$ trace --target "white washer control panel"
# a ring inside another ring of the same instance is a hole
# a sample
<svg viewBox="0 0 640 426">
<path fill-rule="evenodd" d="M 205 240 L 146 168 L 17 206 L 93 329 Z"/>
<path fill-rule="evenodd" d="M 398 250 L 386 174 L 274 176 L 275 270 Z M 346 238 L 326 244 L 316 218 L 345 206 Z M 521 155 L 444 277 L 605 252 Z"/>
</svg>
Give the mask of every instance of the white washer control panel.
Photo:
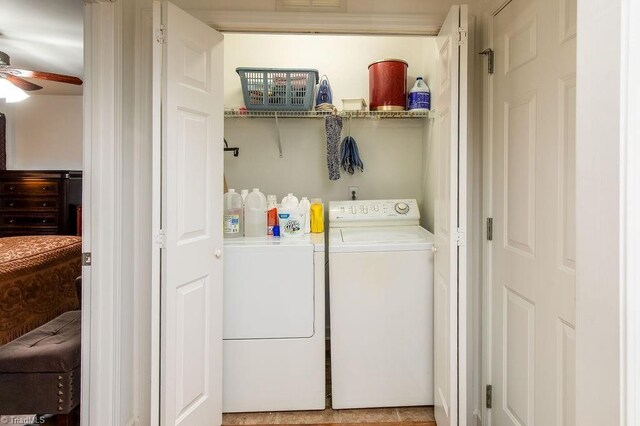
<svg viewBox="0 0 640 426">
<path fill-rule="evenodd" d="M 377 222 L 387 224 L 391 224 L 388 222 L 396 222 L 400 225 L 405 225 L 418 224 L 420 217 L 419 209 L 415 199 L 396 199 L 392 200 L 367 200 L 345 201 L 329 201 L 329 222 L 330 226 L 346 226 L 350 224 L 358 226 L 373 226 Z"/>
</svg>

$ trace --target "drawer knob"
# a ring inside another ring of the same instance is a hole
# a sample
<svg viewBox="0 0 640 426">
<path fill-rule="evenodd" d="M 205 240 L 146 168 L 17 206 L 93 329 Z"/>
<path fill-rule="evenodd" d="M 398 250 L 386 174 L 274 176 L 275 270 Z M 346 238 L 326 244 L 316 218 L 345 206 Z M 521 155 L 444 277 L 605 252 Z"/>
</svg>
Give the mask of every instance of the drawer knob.
<svg viewBox="0 0 640 426">
<path fill-rule="evenodd" d="M 45 202 L 46 203 L 42 203 L 42 207 L 47 207 L 48 204 Z"/>
<path fill-rule="evenodd" d="M 13 224 L 15 221 L 15 219 L 9 219 L 9 223 Z"/>
<path fill-rule="evenodd" d="M 14 206 L 14 202 L 9 202 L 9 207 L 13 207 Z"/>
<path fill-rule="evenodd" d="M 12 191 L 16 188 L 14 186 L 10 186 L 9 189 L 9 191 Z"/>
<path fill-rule="evenodd" d="M 46 186 L 41 189 L 45 191 L 49 190 L 49 187 Z"/>
<path fill-rule="evenodd" d="M 42 223 L 47 223 L 47 219 L 42 219 Z"/>
</svg>

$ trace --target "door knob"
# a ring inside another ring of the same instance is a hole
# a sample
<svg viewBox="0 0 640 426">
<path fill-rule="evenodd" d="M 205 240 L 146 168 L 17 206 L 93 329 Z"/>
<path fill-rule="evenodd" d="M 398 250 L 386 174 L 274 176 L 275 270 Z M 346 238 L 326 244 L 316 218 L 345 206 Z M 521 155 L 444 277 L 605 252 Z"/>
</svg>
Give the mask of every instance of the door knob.
<svg viewBox="0 0 640 426">
<path fill-rule="evenodd" d="M 433 253 L 437 253 L 437 251 L 438 251 L 436 246 L 432 246 L 432 251 Z"/>
<path fill-rule="evenodd" d="M 218 250 L 215 251 L 214 254 L 217 259 L 220 259 L 222 255 L 222 251 L 218 249 Z"/>
</svg>

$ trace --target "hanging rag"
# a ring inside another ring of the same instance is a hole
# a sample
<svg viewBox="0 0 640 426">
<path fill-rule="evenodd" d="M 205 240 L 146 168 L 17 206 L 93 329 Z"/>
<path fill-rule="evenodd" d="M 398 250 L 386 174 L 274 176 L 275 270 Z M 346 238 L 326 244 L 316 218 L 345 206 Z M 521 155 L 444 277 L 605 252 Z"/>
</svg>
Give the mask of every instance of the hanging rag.
<svg viewBox="0 0 640 426">
<path fill-rule="evenodd" d="M 327 145 L 327 162 L 329 177 L 330 180 L 338 180 L 340 177 L 340 136 L 342 129 L 343 122 L 342 117 L 335 115 L 332 115 L 325 117 L 325 125 Z"/>
<path fill-rule="evenodd" d="M 346 136 L 343 140 L 341 144 L 340 153 L 340 162 L 343 169 L 353 176 L 357 167 L 362 173 L 364 169 L 364 165 L 360 157 L 358 147 L 355 139 L 350 136 Z"/>
</svg>

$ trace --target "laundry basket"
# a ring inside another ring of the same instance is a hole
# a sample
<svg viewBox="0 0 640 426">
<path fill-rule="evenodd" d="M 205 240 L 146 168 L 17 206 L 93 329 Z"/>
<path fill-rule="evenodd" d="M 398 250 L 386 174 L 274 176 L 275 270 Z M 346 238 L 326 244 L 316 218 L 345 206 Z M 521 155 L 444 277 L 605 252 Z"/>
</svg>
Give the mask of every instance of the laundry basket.
<svg viewBox="0 0 640 426">
<path fill-rule="evenodd" d="M 318 81 L 319 75 L 317 69 L 254 68 L 241 67 L 235 70 L 240 77 L 245 105 L 248 110 L 289 111 L 307 111 L 312 109 L 313 104 L 314 88 Z"/>
</svg>

